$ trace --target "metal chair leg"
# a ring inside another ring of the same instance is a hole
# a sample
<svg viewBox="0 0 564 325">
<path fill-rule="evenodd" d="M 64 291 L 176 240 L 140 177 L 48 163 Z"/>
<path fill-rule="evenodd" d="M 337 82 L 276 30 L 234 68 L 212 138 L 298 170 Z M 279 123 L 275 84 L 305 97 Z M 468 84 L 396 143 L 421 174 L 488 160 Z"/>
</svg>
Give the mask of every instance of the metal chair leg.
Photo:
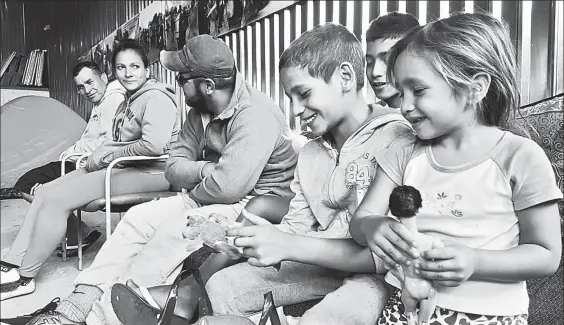
<svg viewBox="0 0 564 325">
<path fill-rule="evenodd" d="M 77 227 L 77 235 L 78 241 L 77 239 L 78 249 L 78 271 L 82 271 L 83 262 L 82 245 L 82 239 L 81 222 L 82 224 L 81 217 L 81 210 L 77 210 L 77 216 L 78 220 Z"/>
<path fill-rule="evenodd" d="M 66 232 L 64 237 L 61 242 L 62 252 L 62 261 L 65 262 L 67 257 L 67 241 Z"/>
</svg>

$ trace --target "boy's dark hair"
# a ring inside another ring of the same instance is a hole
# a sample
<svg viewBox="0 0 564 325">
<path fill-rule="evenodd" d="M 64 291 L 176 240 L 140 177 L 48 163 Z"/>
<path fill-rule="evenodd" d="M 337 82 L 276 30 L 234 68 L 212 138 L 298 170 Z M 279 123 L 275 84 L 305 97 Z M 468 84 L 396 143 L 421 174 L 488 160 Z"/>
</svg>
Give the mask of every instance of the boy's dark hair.
<svg viewBox="0 0 564 325">
<path fill-rule="evenodd" d="M 81 72 L 83 68 L 88 68 L 95 72 L 100 76 L 103 72 L 100 68 L 95 62 L 91 61 L 83 61 L 78 63 L 73 67 L 73 77 L 75 77 Z"/>
<path fill-rule="evenodd" d="M 379 39 L 401 38 L 412 28 L 420 26 L 419 22 L 416 17 L 411 14 L 407 13 L 392 12 L 381 16 L 371 21 L 366 33 L 366 42 L 370 42 Z"/>
<path fill-rule="evenodd" d="M 361 89 L 364 85 L 364 80 L 365 58 L 361 44 L 357 37 L 345 27 L 341 25 L 333 23 L 325 23 L 305 32 L 296 39 L 292 41 L 290 45 L 282 54 L 279 61 L 279 70 L 291 67 L 298 67 L 302 69 L 306 69 L 312 77 L 321 78 L 328 84 L 333 74 L 340 64 L 344 62 L 350 63 L 356 76 L 357 90 Z"/>
<path fill-rule="evenodd" d="M 141 58 L 144 64 L 144 68 L 148 68 L 149 62 L 147 55 L 142 48 L 138 41 L 133 39 L 121 39 L 113 49 L 112 62 L 111 60 L 112 66 L 115 70 L 115 63 L 117 56 L 117 54 L 123 51 L 128 50 L 132 50 L 136 52 Z"/>
</svg>

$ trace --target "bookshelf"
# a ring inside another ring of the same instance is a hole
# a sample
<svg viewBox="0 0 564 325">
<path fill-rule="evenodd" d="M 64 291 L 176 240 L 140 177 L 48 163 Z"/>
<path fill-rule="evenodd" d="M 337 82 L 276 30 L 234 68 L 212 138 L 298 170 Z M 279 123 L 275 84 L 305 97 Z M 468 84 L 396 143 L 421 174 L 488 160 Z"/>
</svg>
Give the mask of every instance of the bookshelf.
<svg viewBox="0 0 564 325">
<path fill-rule="evenodd" d="M 48 69 L 48 61 L 47 50 L 37 49 L 33 49 L 28 55 L 24 55 L 14 52 L 2 62 L 0 73 L 0 88 L 9 87 L 38 88 L 49 88 Z"/>
<path fill-rule="evenodd" d="M 2 62 L 0 73 L 0 105 L 16 98 L 31 95 L 49 97 L 48 58 L 46 50 L 36 49 L 25 55 L 14 52 Z"/>
</svg>

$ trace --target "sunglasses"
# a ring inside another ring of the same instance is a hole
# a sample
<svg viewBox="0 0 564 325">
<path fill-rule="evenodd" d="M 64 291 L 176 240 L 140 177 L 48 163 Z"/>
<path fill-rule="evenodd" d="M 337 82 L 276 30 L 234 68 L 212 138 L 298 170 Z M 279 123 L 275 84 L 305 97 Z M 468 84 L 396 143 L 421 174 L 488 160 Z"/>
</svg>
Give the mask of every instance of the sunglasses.
<svg viewBox="0 0 564 325">
<path fill-rule="evenodd" d="M 175 79 L 176 79 L 176 82 L 180 85 L 178 86 L 183 86 L 185 84 L 190 80 L 200 78 L 204 78 L 199 76 L 184 77 L 180 75 L 177 75 Z"/>
</svg>

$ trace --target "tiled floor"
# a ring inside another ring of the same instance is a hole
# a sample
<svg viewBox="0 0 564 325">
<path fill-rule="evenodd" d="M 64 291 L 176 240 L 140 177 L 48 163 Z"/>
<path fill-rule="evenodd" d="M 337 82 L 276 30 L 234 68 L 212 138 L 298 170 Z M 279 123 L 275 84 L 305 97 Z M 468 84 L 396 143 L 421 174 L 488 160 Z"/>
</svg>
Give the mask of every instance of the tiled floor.
<svg viewBox="0 0 564 325">
<path fill-rule="evenodd" d="M 32 294 L 0 302 L 0 314 L 2 318 L 16 316 L 30 313 L 44 306 L 54 298 L 59 297 L 63 298 L 71 292 L 73 288 L 73 281 L 79 272 L 77 268 L 77 258 L 68 258 L 65 263 L 54 252 L 36 278 L 36 291 Z M 18 231 L 29 205 L 25 200 L 0 200 L 1 250 L 2 257 L 7 252 Z M 101 238 L 84 254 L 83 264 L 83 268 L 88 268 L 105 239 L 105 217 L 103 212 L 96 213 L 83 213 L 83 220 L 91 227 L 98 229 L 102 234 Z M 119 214 L 114 214 L 112 224 L 115 225 L 119 219 Z"/>
</svg>

